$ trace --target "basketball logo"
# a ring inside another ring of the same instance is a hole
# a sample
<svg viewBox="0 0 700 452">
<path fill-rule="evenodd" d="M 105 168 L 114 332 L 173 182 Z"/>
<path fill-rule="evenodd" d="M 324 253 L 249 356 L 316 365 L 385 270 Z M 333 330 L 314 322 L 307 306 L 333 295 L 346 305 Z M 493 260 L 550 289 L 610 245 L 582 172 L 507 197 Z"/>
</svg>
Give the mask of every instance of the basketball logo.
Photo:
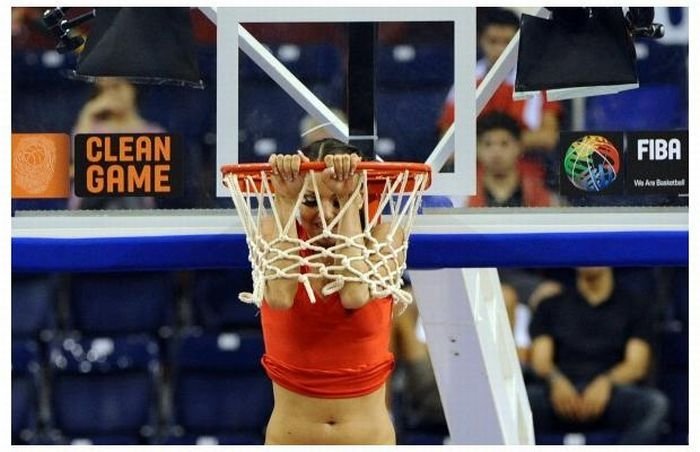
<svg viewBox="0 0 700 452">
<path fill-rule="evenodd" d="M 20 188 L 28 193 L 35 194 L 46 192 L 53 178 L 56 167 L 56 147 L 54 143 L 51 139 L 38 135 L 33 136 L 25 136 L 20 139 L 13 155 L 12 165 L 13 167 L 14 183 Z"/>
<path fill-rule="evenodd" d="M 620 170 L 620 153 L 610 140 L 602 136 L 596 135 L 586 135 L 573 142 L 566 151 L 564 159 L 564 170 L 571 183 L 579 189 L 588 192 L 600 192 L 610 186 L 616 179 Z"/>
</svg>

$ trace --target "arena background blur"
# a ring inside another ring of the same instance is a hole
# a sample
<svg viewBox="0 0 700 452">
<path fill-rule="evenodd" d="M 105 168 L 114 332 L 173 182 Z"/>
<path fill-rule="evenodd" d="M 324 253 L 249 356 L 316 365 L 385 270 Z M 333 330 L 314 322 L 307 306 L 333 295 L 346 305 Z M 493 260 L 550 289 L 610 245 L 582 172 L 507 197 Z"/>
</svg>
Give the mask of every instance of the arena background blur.
<svg viewBox="0 0 700 452">
<path fill-rule="evenodd" d="M 269 384 L 258 362 L 263 348 L 255 309 L 238 302 L 237 293 L 250 287 L 250 270 L 193 269 L 188 271 L 156 272 L 12 274 L 12 444 L 262 444 L 264 427 L 272 402 Z M 439 139 L 438 121 L 452 84 L 452 29 L 449 23 L 395 23 L 380 23 L 378 30 L 377 122 L 379 138 L 375 150 L 384 160 L 424 160 L 415 150 L 431 151 Z M 34 210 L 103 209 L 231 209 L 231 199 L 216 197 L 216 27 L 195 8 L 191 13 L 203 90 L 139 84 L 136 108 L 149 130 L 164 130 L 184 136 L 187 174 L 183 197 L 88 205 L 70 204 L 71 199 L 42 200 L 12 199 L 12 215 Z M 657 20 L 666 25 L 666 36 L 659 41 L 641 39 L 636 42 L 640 88 L 618 94 L 561 102 L 560 131 L 688 130 L 688 12 L 686 8 L 656 7 Z M 75 132 L 81 112 L 90 99 L 92 85 L 63 77 L 62 71 L 75 68 L 76 55 L 55 53 L 55 41 L 40 24 L 42 8 L 12 8 L 12 133 Z M 638 294 L 654 310 L 654 367 L 646 383 L 662 389 L 672 405 L 661 444 L 688 444 L 688 268 L 664 267 L 615 268 L 617 282 Z M 246 24 L 245 26 L 325 103 L 342 110 L 345 103 L 346 37 L 342 24 Z M 238 139 L 242 161 L 265 161 L 271 152 L 289 152 L 301 144 L 300 126 L 306 114 L 241 51 Z M 450 441 L 444 425 L 419 425 L 410 422 L 405 365 L 399 357 L 391 401 L 400 444 L 442 444 Z M 571 205 L 686 206 L 688 197 L 647 196 L 643 197 L 580 197 L 565 200 Z M 617 432 L 606 430 L 580 436 L 562 434 L 537 437 L 538 443 L 585 442 L 589 444 L 614 442 Z M 530 274 L 571 286 L 574 276 L 570 269 L 523 269 Z M 550 190 L 558 192 L 558 167 L 539 155 L 529 159 L 542 166 L 542 177 Z M 411 71 L 396 70 L 406 58 L 411 58 Z M 443 68 L 422 78 L 421 68 Z M 90 23 L 79 29 L 88 32 Z"/>
</svg>

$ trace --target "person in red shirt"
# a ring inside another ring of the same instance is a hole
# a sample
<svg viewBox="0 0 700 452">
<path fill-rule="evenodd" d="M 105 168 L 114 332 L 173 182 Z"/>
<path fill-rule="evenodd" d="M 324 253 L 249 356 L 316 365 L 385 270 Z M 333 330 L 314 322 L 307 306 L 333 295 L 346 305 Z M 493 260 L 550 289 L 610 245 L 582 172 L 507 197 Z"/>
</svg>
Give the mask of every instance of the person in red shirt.
<svg viewBox="0 0 700 452">
<path fill-rule="evenodd" d="M 394 367 L 394 358 L 389 349 L 393 304 L 391 297 L 373 299 L 367 284 L 360 282 L 346 282 L 338 292 L 324 297 L 322 290 L 328 278 L 309 278 L 317 302 L 312 303 L 304 286 L 295 278 L 270 278 L 266 280 L 261 315 L 265 349 L 262 363 L 273 384 L 274 408 L 266 430 L 266 444 L 395 444 L 395 433 L 386 404 L 386 383 Z M 353 147 L 334 139 L 322 139 L 305 147 L 296 155 L 272 155 L 269 160 L 273 169 L 274 203 L 284 225 L 293 214 L 297 216 L 297 226 L 288 232 L 289 238 L 307 240 L 315 238 L 315 244 L 327 249 L 338 244 L 334 238 L 323 236 L 323 215 L 328 223 L 351 202 L 333 232 L 339 236 L 354 237 L 362 232 L 362 202 L 356 203 L 350 197 L 359 181 L 356 169 L 361 153 Z M 294 246 L 287 240 L 276 240 L 281 236 L 277 224 L 270 215 L 261 220 L 260 228 L 263 239 L 271 244 L 270 257 Z M 324 161 L 327 169 L 315 175 L 320 196 L 316 198 L 313 186 L 299 170 L 301 162 Z M 321 258 L 324 270 L 315 265 L 297 265 L 301 274 L 321 274 L 325 271 L 350 273 L 342 265 L 333 269 L 334 257 Z M 389 224 L 380 224 L 372 230 L 372 236 L 381 242 L 388 240 Z M 297 261 L 284 255 L 270 264 L 280 269 L 294 266 Z M 360 247 L 341 247 L 335 251 L 351 258 L 362 254 Z M 368 261 L 350 259 L 353 269 L 366 273 L 371 269 Z M 397 248 L 403 242 L 404 231 L 399 230 L 391 244 Z M 400 252 L 398 265 L 402 266 L 406 256 Z M 384 277 L 394 268 L 379 270 Z M 301 194 L 301 204 L 295 212 L 296 201 Z M 307 256 L 314 251 L 306 250 L 298 253 Z"/>
<path fill-rule="evenodd" d="M 522 135 L 522 142 L 525 150 L 552 151 L 558 142 L 559 125 L 562 108 L 560 102 L 548 102 L 542 94 L 520 101 L 513 100 L 513 95 L 515 80 L 515 71 L 514 69 L 496 91 L 481 113 L 482 115 L 497 111 L 510 115 L 519 122 L 524 131 Z M 480 84 L 517 32 L 519 27 L 519 19 L 512 11 L 501 8 L 483 8 L 480 16 L 482 20 L 478 42 L 483 55 L 476 65 L 476 86 Z M 438 124 L 438 128 L 441 135 L 447 130 L 454 121 L 454 86 L 446 99 Z"/>
<path fill-rule="evenodd" d="M 548 207 L 560 205 L 559 197 L 547 189 L 544 183 L 543 175 L 535 173 L 531 170 L 524 170 L 522 163 L 523 146 L 519 124 L 509 115 L 498 112 L 492 112 L 480 117 L 477 123 L 477 188 L 476 195 L 469 197 L 467 203 L 468 207 Z"/>
</svg>

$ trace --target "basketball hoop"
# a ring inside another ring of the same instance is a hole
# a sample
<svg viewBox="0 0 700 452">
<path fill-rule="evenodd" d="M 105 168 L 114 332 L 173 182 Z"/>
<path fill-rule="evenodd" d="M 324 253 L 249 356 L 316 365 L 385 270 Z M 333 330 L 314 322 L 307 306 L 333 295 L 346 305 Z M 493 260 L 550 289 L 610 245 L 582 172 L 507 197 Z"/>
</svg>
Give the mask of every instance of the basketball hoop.
<svg viewBox="0 0 700 452">
<path fill-rule="evenodd" d="M 235 164 L 223 166 L 221 171 L 245 231 L 252 267 L 253 293 L 243 292 L 239 294 L 239 300 L 260 306 L 263 299 L 265 281 L 279 278 L 294 279 L 303 284 L 312 303 L 316 301 L 309 278 L 326 278 L 329 282 L 322 288 L 322 295 L 327 296 L 340 290 L 346 282 L 360 282 L 368 285 L 372 299 L 392 296 L 394 302 L 404 306 L 412 302 L 412 295 L 401 288 L 403 282 L 401 277 L 406 267 L 405 260 L 398 257 L 408 249 L 408 238 L 424 192 L 431 184 L 431 168 L 428 164 L 395 162 L 359 162 L 357 169 L 360 179 L 350 199 L 333 220 L 325 222 L 316 177 L 308 177 L 327 168 L 323 162 L 306 162 L 301 164 L 300 172 L 306 174 L 305 187 L 313 187 L 323 226 L 323 234 L 305 239 L 289 237 L 289 231 L 296 226 L 296 215 L 292 215 L 284 225 L 275 207 L 271 165 L 267 163 Z M 333 233 L 334 228 L 349 206 L 361 199 L 363 204 L 363 232 L 353 238 Z M 280 235 L 268 243 L 258 231 L 261 219 L 269 215 L 273 217 Z M 382 243 L 373 236 L 372 231 L 381 221 L 382 213 L 390 222 L 389 233 Z M 362 254 L 351 259 L 338 252 L 347 247 L 361 248 Z M 353 259 L 363 259 L 369 266 L 369 272 L 359 272 L 352 265 Z M 328 238 L 334 239 L 336 244 L 330 247 L 318 246 L 317 241 Z M 281 269 L 271 264 L 280 260 L 291 260 L 293 264 Z M 301 190 L 293 211 L 298 212 L 306 190 Z M 402 229 L 403 242 L 397 247 L 394 240 L 398 229 Z M 293 247 L 283 250 L 275 247 L 281 242 L 292 243 Z M 300 273 L 302 265 L 311 271 Z M 333 265 L 323 265 L 330 260 Z"/>
</svg>

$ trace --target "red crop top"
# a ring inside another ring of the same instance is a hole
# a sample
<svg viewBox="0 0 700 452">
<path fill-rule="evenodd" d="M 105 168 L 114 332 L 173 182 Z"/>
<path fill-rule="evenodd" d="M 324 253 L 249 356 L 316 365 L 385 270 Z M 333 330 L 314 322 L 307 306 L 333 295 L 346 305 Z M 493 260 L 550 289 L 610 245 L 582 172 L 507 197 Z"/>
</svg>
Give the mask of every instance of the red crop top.
<svg viewBox="0 0 700 452">
<path fill-rule="evenodd" d="M 297 287 L 294 304 L 289 310 L 272 310 L 264 300 L 261 309 L 261 319 L 265 345 L 265 353 L 261 361 L 268 375 L 274 382 L 287 389 L 302 395 L 321 398 L 351 398 L 369 394 L 377 390 L 386 382 L 394 367 L 394 356 L 389 350 L 392 315 L 392 301 L 390 297 L 372 300 L 360 309 L 345 309 L 341 304 L 339 292 L 326 297 L 315 291 L 316 303 L 312 304 L 301 282 Z M 301 272 L 305 273 L 306 269 L 302 267 Z"/>
</svg>

